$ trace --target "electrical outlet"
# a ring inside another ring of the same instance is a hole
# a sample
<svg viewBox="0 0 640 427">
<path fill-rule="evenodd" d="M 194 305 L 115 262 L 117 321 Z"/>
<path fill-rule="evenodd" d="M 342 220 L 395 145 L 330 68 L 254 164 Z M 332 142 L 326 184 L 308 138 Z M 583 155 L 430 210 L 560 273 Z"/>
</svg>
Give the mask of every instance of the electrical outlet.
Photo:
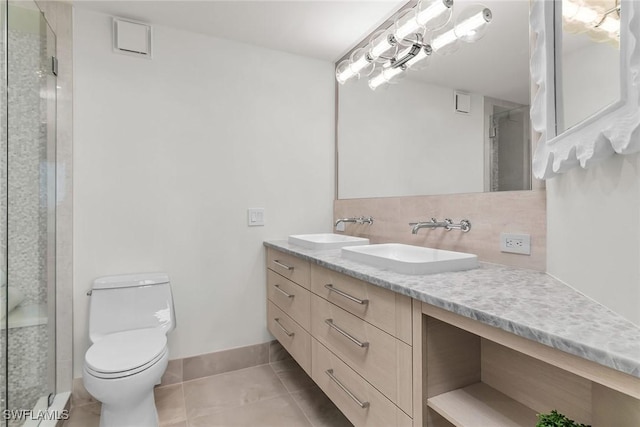
<svg viewBox="0 0 640 427">
<path fill-rule="evenodd" d="M 505 233 L 501 233 L 500 238 L 500 250 L 504 252 L 529 255 L 531 254 L 530 241 L 530 235 L 528 234 Z"/>
</svg>

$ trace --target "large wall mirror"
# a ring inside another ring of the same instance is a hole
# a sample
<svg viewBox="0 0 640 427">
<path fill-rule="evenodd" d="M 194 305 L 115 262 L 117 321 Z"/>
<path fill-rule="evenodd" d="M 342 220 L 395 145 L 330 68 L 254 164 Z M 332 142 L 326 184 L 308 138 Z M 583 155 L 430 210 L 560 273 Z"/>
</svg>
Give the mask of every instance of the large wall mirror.
<svg viewBox="0 0 640 427">
<path fill-rule="evenodd" d="M 428 66 L 409 70 L 401 80 L 372 90 L 369 86 L 370 76 L 361 76 L 338 86 L 337 150 L 338 154 L 338 199 L 524 190 L 531 190 L 531 151 L 529 53 L 529 1 L 482 0 L 482 5 L 490 11 L 490 20 L 482 38 L 472 43 L 459 42 L 450 48 L 432 52 L 428 59 Z M 424 42 L 429 43 L 462 21 L 463 15 L 476 5 L 477 1 L 455 0 L 451 3 L 452 15 L 448 24 L 440 30 L 425 33 Z M 366 46 L 367 36 L 360 46 Z"/>
<path fill-rule="evenodd" d="M 557 1 L 554 15 L 562 18 L 556 19 L 555 26 L 554 49 L 556 53 L 556 83 L 557 87 L 556 106 L 556 127 L 559 134 L 563 133 L 600 111 L 620 100 L 620 42 L 619 38 L 620 4 L 619 0 L 584 0 L 580 3 L 572 1 Z"/>
<path fill-rule="evenodd" d="M 637 40 L 640 35 L 640 2 L 633 0 L 573 0 L 551 1 L 535 0 L 532 9 L 532 29 L 536 36 L 532 60 L 532 74 L 538 89 L 533 101 L 532 118 L 534 128 L 541 133 L 541 140 L 534 157 L 534 172 L 537 178 L 550 178 L 577 166 L 587 167 L 615 153 L 624 154 L 640 151 L 640 139 L 637 134 L 640 123 L 640 105 L 638 98 L 640 91 L 640 47 Z"/>
</svg>

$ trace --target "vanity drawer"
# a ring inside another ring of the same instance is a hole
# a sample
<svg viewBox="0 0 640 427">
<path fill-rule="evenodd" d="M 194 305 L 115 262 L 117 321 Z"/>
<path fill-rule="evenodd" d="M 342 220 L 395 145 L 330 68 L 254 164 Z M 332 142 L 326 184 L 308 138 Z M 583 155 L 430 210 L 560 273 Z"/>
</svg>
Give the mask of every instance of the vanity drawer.
<svg viewBox="0 0 640 427">
<path fill-rule="evenodd" d="M 293 282 L 268 269 L 267 272 L 267 291 L 268 299 L 276 305 L 306 330 L 310 331 L 310 292 Z"/>
<path fill-rule="evenodd" d="M 377 390 L 318 341 L 312 338 L 312 378 L 332 401 L 355 426 L 398 426 L 407 427 L 412 425 L 412 419 Z"/>
<path fill-rule="evenodd" d="M 311 265 L 311 290 L 316 294 L 374 325 L 409 344 L 412 344 L 412 316 L 411 299 L 408 297 L 325 268 L 315 265 Z"/>
<path fill-rule="evenodd" d="M 308 374 L 311 375 L 311 337 L 304 329 L 274 304 L 268 300 L 267 313 L 268 319 L 268 329 L 289 353 Z"/>
<path fill-rule="evenodd" d="M 311 294 L 311 326 L 312 336 L 324 345 L 397 405 L 407 413 L 412 413 L 412 350 L 410 346 L 372 325 L 321 298 L 316 295 Z"/>
<path fill-rule="evenodd" d="M 286 253 L 280 252 L 271 248 L 267 248 L 267 267 L 288 279 L 302 286 L 309 290 L 310 274 L 310 269 L 309 262 Z"/>
</svg>

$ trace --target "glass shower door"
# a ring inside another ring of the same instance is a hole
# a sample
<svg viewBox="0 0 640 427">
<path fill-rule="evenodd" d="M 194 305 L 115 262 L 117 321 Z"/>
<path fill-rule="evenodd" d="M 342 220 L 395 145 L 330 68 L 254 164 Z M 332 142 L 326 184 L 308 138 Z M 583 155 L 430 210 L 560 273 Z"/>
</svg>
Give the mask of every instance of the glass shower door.
<svg viewBox="0 0 640 427">
<path fill-rule="evenodd" d="M 7 152 L 8 148 L 7 139 L 7 75 L 6 71 L 7 29 L 6 24 L 7 2 L 3 0 L 0 4 L 0 27 L 2 31 L 0 38 L 0 71 L 2 75 L 0 79 L 0 97 L 1 101 L 0 116 L 0 318 L 1 329 L 0 334 L 0 410 L 7 409 L 7 390 L 6 383 L 7 361 L 7 302 L 8 298 L 7 291 L 7 245 L 8 241 L 7 218 L 8 187 L 7 182 Z M 6 421 L 1 421 L 2 426 L 6 425 Z"/>
<path fill-rule="evenodd" d="M 529 127 L 529 107 L 505 108 L 494 105 L 492 114 L 490 118 L 491 124 L 490 138 L 491 142 L 490 165 L 491 179 L 491 191 L 515 191 L 531 189 L 531 167 Z"/>
<path fill-rule="evenodd" d="M 56 80 L 54 63 L 56 43 L 55 36 L 35 3 L 27 1 L 9 1 L 7 7 L 7 121 L 8 125 L 7 170 L 7 288 L 8 313 L 6 317 L 7 357 L 6 381 L 7 407 L 11 415 L 10 425 L 21 425 L 26 421 L 37 421 L 38 414 L 49 406 L 49 396 L 55 393 L 55 291 L 56 158 Z"/>
</svg>

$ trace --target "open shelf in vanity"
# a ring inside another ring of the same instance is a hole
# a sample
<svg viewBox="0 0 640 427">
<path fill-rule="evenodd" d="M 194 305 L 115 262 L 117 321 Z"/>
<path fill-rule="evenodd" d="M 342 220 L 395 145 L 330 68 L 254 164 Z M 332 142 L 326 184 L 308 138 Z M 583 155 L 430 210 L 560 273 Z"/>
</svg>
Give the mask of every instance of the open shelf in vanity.
<svg viewBox="0 0 640 427">
<path fill-rule="evenodd" d="M 630 376 L 626 382 L 623 374 L 592 363 L 573 364 L 575 357 L 537 343 L 529 342 L 524 355 L 521 339 L 503 331 L 494 335 L 494 328 L 466 319 L 459 323 L 460 316 L 423 304 L 423 325 L 425 345 L 424 366 L 426 383 L 424 399 L 425 425 L 430 427 L 490 425 L 494 427 L 532 427 L 536 425 L 538 413 L 547 413 L 554 409 L 581 423 L 597 426 L 640 426 L 640 391 Z M 461 328 L 473 324 L 472 332 Z"/>
<path fill-rule="evenodd" d="M 536 412 L 484 383 L 480 382 L 472 385 L 436 396 L 427 400 L 428 407 L 456 426 L 486 425 L 497 426 L 515 426 L 530 427 L 536 425 Z"/>
</svg>

